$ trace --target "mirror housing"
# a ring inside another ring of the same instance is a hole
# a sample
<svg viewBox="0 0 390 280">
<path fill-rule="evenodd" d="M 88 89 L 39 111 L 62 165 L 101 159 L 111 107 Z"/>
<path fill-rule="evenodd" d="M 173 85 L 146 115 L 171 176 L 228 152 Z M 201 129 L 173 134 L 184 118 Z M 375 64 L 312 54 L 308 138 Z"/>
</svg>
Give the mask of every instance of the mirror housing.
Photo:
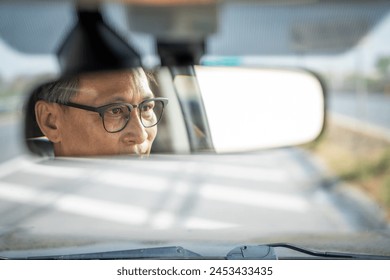
<svg viewBox="0 0 390 280">
<path fill-rule="evenodd" d="M 170 100 L 164 116 L 158 126 L 158 136 L 153 144 L 152 153 L 167 153 L 174 154 L 208 152 L 227 153 L 282 147 L 306 143 L 318 137 L 324 128 L 325 108 L 324 88 L 320 80 L 312 73 L 301 70 L 261 68 L 219 67 L 194 66 L 193 71 L 175 71 L 171 68 L 161 68 L 154 75 L 158 83 L 148 81 L 154 96 L 167 98 Z M 98 73 L 77 76 L 78 85 L 71 89 L 75 94 L 73 102 L 78 98 L 83 99 L 82 104 L 95 107 L 107 105 L 112 96 L 120 94 L 128 104 L 138 103 L 143 100 L 131 101 L 137 82 L 123 82 L 127 71 Z M 56 95 L 57 89 L 68 90 L 64 85 L 69 84 L 65 79 L 56 82 L 36 88 L 28 102 L 25 125 L 26 138 L 30 150 L 39 154 L 50 155 L 48 140 L 38 126 L 35 111 L 35 104 L 39 99 L 41 90 Z M 92 126 L 90 117 L 79 119 L 78 125 Z M 95 82 L 84 89 L 83 79 Z M 111 89 L 109 85 L 116 86 L 121 84 L 121 91 Z M 97 88 L 91 91 L 94 85 L 105 88 L 102 92 Z M 123 137 L 119 135 L 111 135 L 111 139 Z M 96 100 L 96 92 L 102 100 Z M 78 136 L 81 145 L 84 138 Z M 48 102 L 55 102 L 46 96 Z M 44 149 L 43 153 L 39 151 L 40 147 Z M 61 81 L 61 86 L 55 85 Z M 106 135 L 104 130 L 102 136 Z M 77 138 L 75 134 L 72 138 Z"/>
</svg>

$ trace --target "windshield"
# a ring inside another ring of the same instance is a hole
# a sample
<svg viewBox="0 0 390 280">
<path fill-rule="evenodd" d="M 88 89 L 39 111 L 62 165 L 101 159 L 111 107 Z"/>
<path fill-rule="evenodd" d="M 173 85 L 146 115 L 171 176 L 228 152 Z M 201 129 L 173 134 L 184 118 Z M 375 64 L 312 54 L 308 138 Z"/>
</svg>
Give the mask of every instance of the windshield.
<svg viewBox="0 0 390 280">
<path fill-rule="evenodd" d="M 223 256 L 238 244 L 265 244 L 287 242 L 317 250 L 389 255 L 390 179 L 390 5 L 382 2 L 355 4 L 320 3 L 278 5 L 254 3 L 226 3 L 220 6 L 219 31 L 206 39 L 207 49 L 200 61 L 201 66 L 155 67 L 157 54 L 150 37 L 134 32 L 119 19 L 127 17 L 116 3 L 103 8 L 104 18 L 129 41 L 142 56 L 145 67 L 109 72 L 82 75 L 64 81 L 55 51 L 76 20 L 69 4 L 47 4 L 47 8 L 31 8 L 31 23 L 38 39 L 52 42 L 39 49 L 39 44 L 28 43 L 32 38 L 22 21 L 18 26 L 18 36 L 13 36 L 11 25 L 28 14 L 29 9 L 17 9 L 9 4 L 0 9 L 0 214 L 0 256 L 11 257 L 72 254 L 167 246 L 181 246 L 196 253 Z M 240 79 L 224 72 L 222 79 L 210 83 L 211 74 L 206 67 L 215 69 L 219 67 L 240 68 L 242 78 L 249 77 L 254 69 L 306 73 L 311 79 L 289 84 L 290 76 L 262 76 L 261 90 L 254 90 L 261 76 L 252 76 L 253 85 L 245 87 Z M 40 26 L 43 19 L 54 24 L 44 33 Z M 308 88 L 320 94 L 305 96 Z M 284 133 L 284 138 L 277 142 L 273 136 Z M 227 82 L 236 79 L 236 88 Z M 54 101 L 51 93 L 59 93 Z"/>
</svg>

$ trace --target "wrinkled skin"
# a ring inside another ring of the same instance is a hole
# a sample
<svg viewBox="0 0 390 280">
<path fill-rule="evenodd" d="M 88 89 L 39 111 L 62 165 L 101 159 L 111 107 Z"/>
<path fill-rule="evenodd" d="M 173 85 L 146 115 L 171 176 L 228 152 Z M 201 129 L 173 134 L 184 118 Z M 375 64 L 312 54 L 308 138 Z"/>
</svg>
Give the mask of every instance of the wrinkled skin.
<svg viewBox="0 0 390 280">
<path fill-rule="evenodd" d="M 143 156 L 149 154 L 154 140 L 157 133 L 157 126 L 146 128 L 141 124 L 137 110 L 132 110 L 129 122 L 122 131 L 114 133 L 108 133 L 103 126 L 102 120 L 98 113 L 70 107 L 44 101 L 38 101 L 35 108 L 37 117 L 38 124 L 43 132 L 54 145 L 54 151 L 56 156 L 88 156 L 111 155 L 119 155 L 130 154 Z M 90 106 L 97 107 L 116 102 L 123 102 L 133 104 L 138 104 L 146 99 L 154 97 L 145 74 L 142 70 L 141 75 L 136 76 L 129 72 L 123 72 L 88 75 L 82 76 L 79 80 L 79 89 L 76 95 L 71 98 L 71 102 Z"/>
</svg>

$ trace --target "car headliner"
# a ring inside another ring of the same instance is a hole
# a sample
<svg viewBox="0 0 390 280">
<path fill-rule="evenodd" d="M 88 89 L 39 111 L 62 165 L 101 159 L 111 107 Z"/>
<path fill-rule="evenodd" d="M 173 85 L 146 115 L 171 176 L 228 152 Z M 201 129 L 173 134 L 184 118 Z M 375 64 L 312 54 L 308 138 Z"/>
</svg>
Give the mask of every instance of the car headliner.
<svg viewBox="0 0 390 280">
<path fill-rule="evenodd" d="M 207 39 L 207 55 L 239 56 L 246 55 L 328 54 L 342 53 L 352 48 L 373 28 L 390 9 L 390 2 L 355 1 L 352 6 L 350 1 L 318 1 L 311 3 L 293 1 L 286 5 L 276 5 L 265 4 L 260 1 L 226 1 L 220 6 L 219 31 Z M 35 1 L 35 3 L 25 3 L 0 3 L 0 37 L 8 44 L 19 51 L 32 54 L 55 53 L 64 38 L 76 22 L 76 17 L 72 3 L 68 1 L 56 1 L 52 3 L 45 1 Z M 155 40 L 150 35 L 138 33 L 130 30 L 126 20 L 126 11 L 119 5 L 105 5 L 103 9 L 103 15 L 108 23 L 115 29 L 144 56 L 156 55 Z"/>
</svg>

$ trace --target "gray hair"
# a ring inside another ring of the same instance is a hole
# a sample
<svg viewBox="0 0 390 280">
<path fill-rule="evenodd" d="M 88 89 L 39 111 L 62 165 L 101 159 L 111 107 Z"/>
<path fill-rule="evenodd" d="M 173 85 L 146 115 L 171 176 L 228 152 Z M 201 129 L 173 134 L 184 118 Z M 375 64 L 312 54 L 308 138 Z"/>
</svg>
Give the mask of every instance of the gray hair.
<svg viewBox="0 0 390 280">
<path fill-rule="evenodd" d="M 78 92 L 80 84 L 80 76 L 76 76 L 78 77 L 74 77 L 53 82 L 45 84 L 39 87 L 35 92 L 35 100 L 44 100 L 50 102 L 64 104 L 68 103 L 72 97 L 76 96 Z M 135 88 L 142 88 L 142 79 L 144 76 L 148 83 L 152 82 L 150 83 L 157 85 L 157 83 L 152 74 L 144 71 L 142 68 L 135 68 L 128 71 L 130 75 Z M 96 73 L 84 74 L 87 75 L 96 75 Z"/>
<path fill-rule="evenodd" d="M 50 102 L 61 103 L 63 104 L 69 102 L 72 97 L 76 95 L 78 90 L 79 84 L 79 77 L 74 77 L 76 78 L 65 79 L 54 82 L 48 83 L 42 86 L 35 92 L 37 100 L 44 100 Z"/>
</svg>

